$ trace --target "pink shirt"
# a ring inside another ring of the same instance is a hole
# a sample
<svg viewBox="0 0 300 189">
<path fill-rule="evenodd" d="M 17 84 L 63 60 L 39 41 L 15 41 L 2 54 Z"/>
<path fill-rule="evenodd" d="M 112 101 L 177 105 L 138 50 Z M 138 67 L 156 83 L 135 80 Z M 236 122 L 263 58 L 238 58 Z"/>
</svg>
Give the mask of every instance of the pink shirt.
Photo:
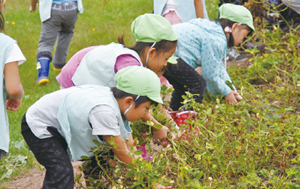
<svg viewBox="0 0 300 189">
<path fill-rule="evenodd" d="M 71 58 L 63 68 L 61 72 L 56 78 L 57 80 L 63 88 L 68 88 L 74 86 L 74 84 L 72 80 L 72 78 L 76 70 L 84 56 L 90 51 L 99 46 L 92 46 L 83 49 L 74 54 Z"/>
<path fill-rule="evenodd" d="M 126 54 L 118 56 L 116 61 L 114 69 L 115 73 L 116 73 L 123 68 L 130 66 L 139 66 L 141 65 L 139 61 L 133 56 L 128 54 Z"/>
<path fill-rule="evenodd" d="M 63 68 L 61 72 L 56 78 L 57 80 L 63 88 L 68 88 L 74 86 L 75 86 L 72 80 L 72 78 L 84 56 L 90 51 L 99 46 L 92 46 L 83 49 L 74 54 L 68 62 Z M 114 69 L 115 73 L 116 73 L 121 69 L 128 66 L 140 66 L 140 62 L 133 56 L 128 54 L 124 54 L 117 57 L 117 58 Z"/>
</svg>

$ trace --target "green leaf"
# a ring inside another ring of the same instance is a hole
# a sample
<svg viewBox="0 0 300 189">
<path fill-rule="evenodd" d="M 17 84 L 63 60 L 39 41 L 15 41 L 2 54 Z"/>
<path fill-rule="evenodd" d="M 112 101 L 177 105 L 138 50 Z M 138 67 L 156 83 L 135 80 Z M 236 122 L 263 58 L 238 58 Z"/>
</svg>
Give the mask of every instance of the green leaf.
<svg viewBox="0 0 300 189">
<path fill-rule="evenodd" d="M 138 150 L 134 152 L 135 155 L 139 155 L 143 154 L 143 152 L 139 150 Z"/>
</svg>

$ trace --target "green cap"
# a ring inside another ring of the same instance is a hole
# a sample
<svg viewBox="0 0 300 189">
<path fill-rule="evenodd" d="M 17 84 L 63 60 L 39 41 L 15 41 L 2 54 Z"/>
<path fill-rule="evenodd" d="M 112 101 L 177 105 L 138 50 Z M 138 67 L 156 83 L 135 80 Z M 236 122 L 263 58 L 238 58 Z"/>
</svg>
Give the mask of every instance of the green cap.
<svg viewBox="0 0 300 189">
<path fill-rule="evenodd" d="M 177 64 L 178 63 L 175 57 L 173 56 L 172 56 L 166 61 L 169 63 L 173 64 Z"/>
<path fill-rule="evenodd" d="M 145 68 L 141 66 L 130 66 L 124 68 L 117 72 L 114 79 L 116 83 L 116 88 L 125 92 L 136 95 L 142 96 L 146 96 L 150 99 L 156 102 L 161 104 L 163 103 L 162 99 L 160 95 L 161 86 L 160 85 L 160 81 L 158 77 L 154 72 L 149 69 Z"/>
<path fill-rule="evenodd" d="M 219 7 L 220 14 L 220 18 L 222 18 L 230 20 L 234 22 L 245 24 L 250 27 L 254 32 L 255 30 L 253 23 L 253 18 L 251 12 L 245 7 L 241 5 L 237 5 L 229 3 L 225 3 Z"/>
<path fill-rule="evenodd" d="M 172 26 L 168 20 L 163 17 L 159 15 L 153 14 L 147 14 L 149 13 L 138 16 L 132 23 L 131 26 L 131 30 L 137 42 L 158 42 L 162 40 L 173 41 L 175 41 L 179 38 L 177 34 L 173 31 Z"/>
</svg>

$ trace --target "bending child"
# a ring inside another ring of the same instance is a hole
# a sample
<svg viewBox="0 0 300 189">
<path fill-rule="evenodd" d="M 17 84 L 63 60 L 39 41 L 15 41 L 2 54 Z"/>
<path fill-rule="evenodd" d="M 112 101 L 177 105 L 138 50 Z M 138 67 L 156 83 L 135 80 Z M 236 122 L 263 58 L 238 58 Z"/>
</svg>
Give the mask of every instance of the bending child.
<svg viewBox="0 0 300 189">
<path fill-rule="evenodd" d="M 0 39 L 1 43 L 0 48 L 0 76 L 1 80 L 0 85 L 1 90 L 0 95 L 1 102 L 0 103 L 1 108 L 0 109 L 0 159 L 5 156 L 8 152 L 9 148 L 9 124 L 6 110 L 14 111 L 18 110 L 22 102 L 22 98 L 24 91 L 20 80 L 18 66 L 26 60 L 17 43 L 17 42 L 8 36 L 0 32 Z M 6 0 L 0 2 L 0 31 L 4 31 L 4 25 L 5 21 L 1 11 L 5 4 Z"/>
<path fill-rule="evenodd" d="M 155 73 L 148 69 L 138 66 L 130 66 L 119 71 L 115 76 L 116 87 L 111 88 L 97 85 L 84 85 L 61 90 L 45 95 L 28 109 L 22 120 L 22 134 L 30 149 L 34 154 L 39 163 L 46 167 L 46 173 L 43 188 L 56 188 L 73 189 L 74 183 L 74 178 L 72 165 L 70 159 L 73 161 L 80 160 L 82 156 L 87 156 L 92 158 L 94 154 L 90 152 L 91 148 L 96 146 L 92 140 L 96 140 L 103 145 L 111 146 L 114 154 L 123 162 L 127 164 L 132 163 L 133 159 L 133 155 L 130 150 L 133 144 L 129 122 L 133 122 L 140 119 L 148 114 L 151 104 L 156 103 L 163 103 L 160 94 L 160 84 L 159 79 Z M 114 141 L 115 146 L 108 141 Z"/>
<path fill-rule="evenodd" d="M 225 101 L 232 103 L 239 101 L 241 97 L 236 91 L 234 85 L 232 90 L 226 83 L 226 81 L 232 82 L 226 69 L 226 59 L 227 49 L 230 47 L 239 45 L 254 30 L 252 15 L 248 9 L 240 5 L 228 4 L 223 4 L 220 8 L 220 18 L 212 21 L 198 18 L 185 23 L 178 24 L 173 26 L 174 31 L 180 36 L 174 56 L 177 58 L 178 64 L 165 72 L 163 76 L 172 84 L 175 90 L 173 92 L 170 107 L 174 110 L 178 110 L 182 105 L 183 100 L 182 96 L 187 91 L 195 95 L 195 99 L 198 103 L 202 103 L 207 84 L 208 91 L 215 96 L 224 97 Z M 194 70 L 198 67 L 202 67 L 203 77 Z"/>
<path fill-rule="evenodd" d="M 126 46 L 123 41 L 123 37 L 118 37 L 119 44 L 113 43 L 96 47 L 89 47 L 88 49 L 84 49 L 75 54 L 62 70 L 60 74 L 57 76 L 57 80 L 64 89 L 73 86 L 78 86 L 86 84 L 95 84 L 110 87 L 115 87 L 116 85 L 113 79 L 116 72 L 124 68 L 130 66 L 144 66 L 155 72 L 158 76 L 162 75 L 166 69 L 168 63 L 174 64 L 177 63 L 172 56 L 175 51 L 178 38 L 178 36 L 173 32 L 171 24 L 164 18 L 158 15 L 150 14 L 145 14 L 137 17 L 132 23 L 131 30 L 137 42 L 132 46 Z M 168 128 L 164 126 L 162 129 L 155 129 L 153 126 L 153 131 L 154 137 L 166 142 Z M 143 118 L 144 121 L 151 120 L 156 124 L 160 124 L 149 114 Z"/>
<path fill-rule="evenodd" d="M 206 0 L 188 0 L 184 1 L 176 0 L 154 0 L 154 14 L 157 14 L 162 16 L 168 20 L 172 25 L 184 22 L 188 22 L 192 19 L 197 18 L 208 19 L 208 15 L 206 10 L 205 1 Z M 164 76 L 161 76 L 160 79 L 161 83 L 165 85 L 169 88 L 173 87 L 172 86 Z"/>
</svg>

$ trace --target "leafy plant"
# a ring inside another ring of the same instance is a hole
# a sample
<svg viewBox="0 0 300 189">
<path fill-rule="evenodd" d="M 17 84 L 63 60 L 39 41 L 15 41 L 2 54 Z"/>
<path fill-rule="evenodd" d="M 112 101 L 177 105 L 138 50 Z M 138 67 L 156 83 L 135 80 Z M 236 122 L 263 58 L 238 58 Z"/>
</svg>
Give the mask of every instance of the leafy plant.
<svg viewBox="0 0 300 189">
<path fill-rule="evenodd" d="M 148 153 L 154 158 L 150 161 L 137 160 L 127 167 L 119 162 L 110 170 L 102 174 L 108 177 L 105 181 L 90 180 L 94 188 L 100 187 L 107 182 L 114 188 L 154 188 L 159 184 L 176 188 L 299 188 L 300 168 L 300 74 L 299 43 L 300 27 L 291 27 L 288 33 L 284 32 L 277 25 L 271 28 L 263 23 L 257 29 L 256 35 L 251 39 L 264 45 L 266 50 L 260 53 L 257 49 L 246 49 L 250 59 L 250 67 L 244 68 L 233 66 L 227 69 L 233 83 L 243 98 L 241 102 L 233 105 L 226 104 L 221 98 L 212 97 L 207 93 L 202 104 L 195 103 L 192 94 L 186 93 L 183 106 L 197 112 L 197 116 L 193 119 L 188 119 L 186 124 L 181 126 L 179 130 L 184 131 L 188 128 L 200 127 L 201 135 L 191 132 L 190 139 L 180 138 L 176 140 L 169 138 L 171 144 L 158 150 L 153 149 L 159 144 L 152 144 L 152 133 L 149 123 L 136 122 L 132 123 L 133 135 L 136 147 L 145 143 Z M 34 78 L 36 72 L 32 71 L 35 63 L 35 53 L 31 44 L 37 44 L 40 28 L 38 14 L 34 13 L 30 18 L 22 9 L 28 5 L 22 0 L 15 4 L 15 12 L 7 4 L 7 10 L 10 14 L 4 12 L 7 22 L 7 33 L 17 40 L 28 61 L 20 67 L 21 78 L 26 92 L 20 112 L 9 112 L 11 136 L 10 154 L 0 161 L 0 173 L 1 183 L 9 182 L 11 178 L 18 174 L 18 168 L 22 166 L 24 170 L 37 165 L 33 156 L 26 146 L 21 142 L 20 127 L 20 121 L 27 108 L 43 95 L 59 89 L 58 84 L 51 81 L 48 86 L 34 87 Z M 143 0 L 129 2 L 121 0 L 108 2 L 100 12 L 101 18 L 96 18 L 94 14 L 97 10 L 96 1 L 85 2 L 86 12 L 79 17 L 74 37 L 70 49 L 70 56 L 86 46 L 104 44 L 115 40 L 120 31 L 124 31 L 130 43 L 134 42 L 129 26 L 133 18 L 142 13 L 152 11 L 151 2 Z M 178 133 L 174 123 L 170 118 L 166 118 L 162 111 L 162 107 L 169 107 L 167 100 L 164 106 L 152 107 L 153 115 L 159 122 L 170 127 L 170 132 Z M 209 13 L 217 14 L 216 5 L 219 1 L 206 1 Z M 162 94 L 164 98 L 171 94 L 172 89 L 162 88 Z M 23 31 L 27 21 L 29 25 L 27 32 L 28 37 L 23 37 Z M 75 180 L 80 184 L 82 175 L 78 175 Z M 49 76 L 53 78 L 58 74 L 51 72 Z M 127 15 L 125 18 L 118 15 Z M 15 25 L 10 24 L 15 20 Z"/>
</svg>

